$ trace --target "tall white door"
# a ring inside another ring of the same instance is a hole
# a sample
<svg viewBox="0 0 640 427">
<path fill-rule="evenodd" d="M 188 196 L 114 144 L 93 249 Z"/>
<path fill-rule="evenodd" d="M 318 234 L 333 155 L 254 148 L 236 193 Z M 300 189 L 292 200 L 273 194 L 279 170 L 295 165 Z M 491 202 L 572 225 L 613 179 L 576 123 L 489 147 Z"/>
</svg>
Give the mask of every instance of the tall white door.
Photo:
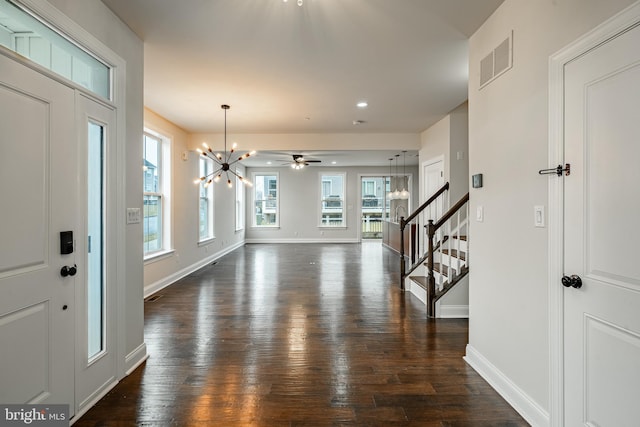
<svg viewBox="0 0 640 427">
<path fill-rule="evenodd" d="M 424 192 L 422 202 L 426 201 L 430 197 L 439 189 L 444 185 L 444 160 L 438 160 L 438 161 L 427 163 L 423 168 L 424 183 L 423 190 Z M 437 220 L 438 217 L 442 215 L 444 206 L 440 198 L 437 203 L 434 204 L 425 210 L 425 219 L 432 219 Z"/>
<path fill-rule="evenodd" d="M 564 236 L 564 274 L 567 287 L 564 291 L 564 352 L 565 426 L 639 426 L 640 413 L 640 263 L 638 248 L 640 240 L 640 167 L 640 26 L 616 37 L 566 65 L 565 70 L 565 161 L 571 164 L 571 175 L 565 178 Z"/>
<path fill-rule="evenodd" d="M 77 276 L 72 275 L 78 257 L 73 244 L 61 244 L 60 232 L 69 231 L 76 237 L 78 232 L 77 209 L 77 183 L 74 120 L 74 91 L 0 54 L 0 344 L 0 403 L 72 403 L 74 399 L 74 289 Z M 60 273 L 64 266 L 69 267 L 65 277 Z"/>
</svg>

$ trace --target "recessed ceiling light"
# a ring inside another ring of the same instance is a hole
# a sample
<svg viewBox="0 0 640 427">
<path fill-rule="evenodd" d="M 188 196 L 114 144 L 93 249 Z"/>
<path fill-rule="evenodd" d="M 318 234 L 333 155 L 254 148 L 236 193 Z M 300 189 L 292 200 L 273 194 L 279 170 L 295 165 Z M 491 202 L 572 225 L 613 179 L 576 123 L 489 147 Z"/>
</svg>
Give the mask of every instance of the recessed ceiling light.
<svg viewBox="0 0 640 427">
<path fill-rule="evenodd" d="M 366 123 L 366 121 L 362 120 L 353 120 L 352 124 L 358 126 L 356 125 L 361 125 Z"/>
<path fill-rule="evenodd" d="M 368 107 L 368 103 L 365 101 L 360 101 L 362 102 L 358 102 L 357 105 L 358 108 L 364 108 Z"/>
<path fill-rule="evenodd" d="M 333 165 L 337 164 L 337 161 L 332 161 L 331 164 Z"/>
<path fill-rule="evenodd" d="M 273 163 L 271 161 L 267 161 L 267 164 L 270 165 Z"/>
</svg>

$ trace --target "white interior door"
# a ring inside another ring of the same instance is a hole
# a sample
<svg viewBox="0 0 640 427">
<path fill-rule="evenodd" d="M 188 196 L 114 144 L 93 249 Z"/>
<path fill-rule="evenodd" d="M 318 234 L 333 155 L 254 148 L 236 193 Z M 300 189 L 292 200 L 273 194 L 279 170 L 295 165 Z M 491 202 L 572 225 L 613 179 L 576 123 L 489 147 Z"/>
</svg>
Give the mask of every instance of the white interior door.
<svg viewBox="0 0 640 427">
<path fill-rule="evenodd" d="M 79 412 L 96 400 L 117 381 L 116 370 L 116 305 L 115 234 L 116 220 L 113 200 L 115 195 L 115 174 L 111 173 L 115 151 L 115 110 L 82 94 L 78 94 L 76 106 L 77 112 L 78 157 L 79 173 L 82 178 L 79 187 L 80 212 L 82 237 L 78 239 L 77 252 L 86 268 L 79 273 L 76 295 L 76 405 Z"/>
<path fill-rule="evenodd" d="M 74 288 L 77 275 L 61 276 L 61 267 L 76 265 L 76 252 L 61 255 L 60 231 L 78 232 L 77 209 L 77 192 L 74 121 L 74 91 L 0 54 L 0 212 L 0 394 L 0 403 L 72 403 L 74 399 L 74 333 Z"/>
<path fill-rule="evenodd" d="M 564 291 L 564 377 L 565 426 L 637 426 L 640 419 L 640 265 L 638 258 L 640 195 L 640 169 L 637 165 L 640 153 L 640 27 L 636 27 L 603 44 L 565 66 L 565 161 L 571 164 L 571 175 L 565 178 L 564 236 L 564 275 L 581 277 L 582 288 L 567 287 Z"/>
<path fill-rule="evenodd" d="M 439 160 L 424 165 L 424 187 L 423 185 L 424 192 L 422 200 L 424 202 L 425 201 L 444 185 L 444 160 Z M 425 210 L 425 219 L 431 219 L 435 220 L 442 215 L 444 206 L 441 198 L 435 203 L 433 204 Z"/>
</svg>

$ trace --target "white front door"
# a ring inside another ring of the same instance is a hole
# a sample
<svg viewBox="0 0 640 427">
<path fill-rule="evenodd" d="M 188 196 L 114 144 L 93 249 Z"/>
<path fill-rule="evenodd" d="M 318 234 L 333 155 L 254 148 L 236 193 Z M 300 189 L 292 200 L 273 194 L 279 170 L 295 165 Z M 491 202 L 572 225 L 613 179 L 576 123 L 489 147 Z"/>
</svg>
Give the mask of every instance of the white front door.
<svg viewBox="0 0 640 427">
<path fill-rule="evenodd" d="M 73 242 L 69 245 L 61 244 L 60 232 L 71 231 L 76 239 L 78 233 L 77 206 L 77 191 L 74 116 L 74 91 L 0 54 L 0 197 L 0 403 L 72 403 L 74 399 L 74 289 L 77 276 L 60 274 L 63 266 L 72 267 L 77 263 L 79 273 L 84 268 L 78 261 Z"/>
<path fill-rule="evenodd" d="M 640 413 L 640 263 L 638 248 L 640 240 L 640 167 L 640 27 L 636 27 L 593 49 L 565 66 L 565 161 L 571 164 L 571 174 L 564 179 L 565 191 L 564 222 L 564 273 L 568 278 L 575 275 L 574 285 L 580 277 L 582 286 L 564 288 L 564 377 L 565 426 L 639 426 Z"/>
</svg>

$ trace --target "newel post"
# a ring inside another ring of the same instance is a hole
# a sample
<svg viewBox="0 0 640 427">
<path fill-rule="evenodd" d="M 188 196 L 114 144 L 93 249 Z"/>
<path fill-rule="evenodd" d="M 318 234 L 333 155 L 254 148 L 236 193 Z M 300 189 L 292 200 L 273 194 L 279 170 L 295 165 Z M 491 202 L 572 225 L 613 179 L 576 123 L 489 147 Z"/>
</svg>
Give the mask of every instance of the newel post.
<svg viewBox="0 0 640 427">
<path fill-rule="evenodd" d="M 406 267 L 404 257 L 405 256 L 404 249 L 405 245 L 404 244 L 404 232 L 406 224 L 403 215 L 400 219 L 400 287 L 403 292 L 405 289 L 405 281 Z"/>
<path fill-rule="evenodd" d="M 427 230 L 428 248 L 427 267 L 428 271 L 427 296 L 427 315 L 430 319 L 435 316 L 435 306 L 436 302 L 435 297 L 435 287 L 434 264 L 434 245 L 435 227 L 432 219 L 431 218 L 426 226 Z"/>
</svg>

